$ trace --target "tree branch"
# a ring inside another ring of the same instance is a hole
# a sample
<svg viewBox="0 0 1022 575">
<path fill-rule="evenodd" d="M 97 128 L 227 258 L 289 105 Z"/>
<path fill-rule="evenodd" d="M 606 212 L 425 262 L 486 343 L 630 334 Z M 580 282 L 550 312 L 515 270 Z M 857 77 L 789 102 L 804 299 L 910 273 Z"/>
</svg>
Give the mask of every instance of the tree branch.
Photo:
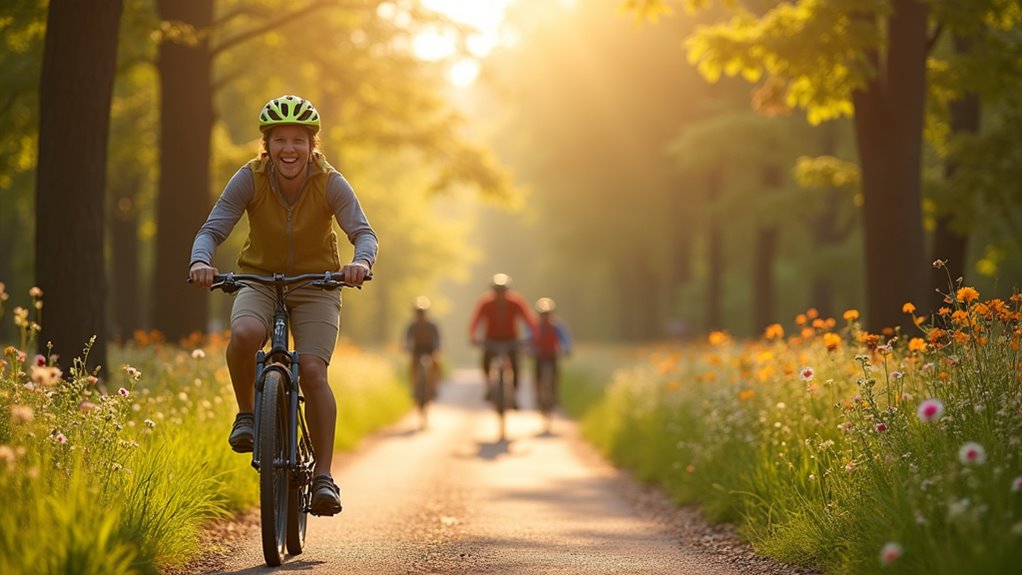
<svg viewBox="0 0 1022 575">
<path fill-rule="evenodd" d="M 926 51 L 927 55 L 931 54 L 940 37 L 942 34 L 944 27 L 944 22 L 938 22 L 936 26 L 927 43 Z"/>
<path fill-rule="evenodd" d="M 305 6 L 301 8 L 270 21 L 263 25 L 252 29 L 225 40 L 216 46 L 210 47 L 210 54 L 214 57 L 224 51 L 284 25 L 292 21 L 324 8 L 339 7 L 343 3 L 336 1 L 312 0 Z"/>
</svg>

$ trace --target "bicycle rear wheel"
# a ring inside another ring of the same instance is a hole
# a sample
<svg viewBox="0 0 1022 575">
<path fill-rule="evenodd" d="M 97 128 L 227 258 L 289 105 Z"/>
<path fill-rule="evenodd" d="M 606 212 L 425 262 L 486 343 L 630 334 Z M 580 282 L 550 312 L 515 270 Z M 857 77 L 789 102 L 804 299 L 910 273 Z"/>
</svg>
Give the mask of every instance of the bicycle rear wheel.
<svg viewBox="0 0 1022 575">
<path fill-rule="evenodd" d="M 274 369 L 268 369 L 264 373 L 261 401 L 259 434 L 260 466 L 259 464 L 261 525 L 263 552 L 267 565 L 278 566 L 282 563 L 285 548 L 289 491 L 289 472 L 287 468 L 289 437 L 287 407 L 287 399 L 284 392 L 285 386 L 281 372 Z"/>
<path fill-rule="evenodd" d="M 502 362 L 497 368 L 496 377 L 496 383 L 494 392 L 495 406 L 498 414 L 499 424 L 499 436 L 500 440 L 506 439 L 506 412 L 510 404 L 508 392 L 509 383 L 506 376 L 506 369 Z"/>
<path fill-rule="evenodd" d="M 426 407 L 429 400 L 429 380 L 430 375 L 429 371 L 432 369 L 432 365 L 426 360 L 420 360 L 417 367 L 416 373 L 414 394 L 420 417 L 420 428 L 425 429 L 427 420 L 426 417 Z"/>
<path fill-rule="evenodd" d="M 549 360 L 539 360 L 542 361 L 539 372 L 539 379 L 537 387 L 537 400 L 540 412 L 546 417 L 550 416 L 554 408 L 556 402 L 555 398 L 553 366 Z"/>
<path fill-rule="evenodd" d="M 311 487 L 315 458 L 300 399 L 297 413 L 298 417 L 298 432 L 296 469 L 288 490 L 287 532 L 286 539 L 287 552 L 292 555 L 300 555 L 303 551 L 307 529 L 308 511 L 311 505 Z"/>
</svg>

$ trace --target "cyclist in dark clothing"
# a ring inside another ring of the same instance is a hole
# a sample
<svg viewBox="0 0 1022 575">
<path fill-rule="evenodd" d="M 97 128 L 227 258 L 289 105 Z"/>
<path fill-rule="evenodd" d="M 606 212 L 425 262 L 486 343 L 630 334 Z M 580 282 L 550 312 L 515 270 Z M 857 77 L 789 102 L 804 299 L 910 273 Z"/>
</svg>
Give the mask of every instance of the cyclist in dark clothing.
<svg viewBox="0 0 1022 575">
<path fill-rule="evenodd" d="M 415 316 L 413 320 L 407 327 L 405 338 L 405 348 L 411 356 L 410 381 L 416 381 L 421 357 L 426 354 L 431 357 L 432 372 L 428 378 L 429 386 L 429 398 L 435 398 L 440 371 L 439 353 L 441 349 L 441 339 L 438 325 L 427 316 L 432 302 L 426 297 L 420 296 L 415 299 L 413 308 Z"/>
</svg>

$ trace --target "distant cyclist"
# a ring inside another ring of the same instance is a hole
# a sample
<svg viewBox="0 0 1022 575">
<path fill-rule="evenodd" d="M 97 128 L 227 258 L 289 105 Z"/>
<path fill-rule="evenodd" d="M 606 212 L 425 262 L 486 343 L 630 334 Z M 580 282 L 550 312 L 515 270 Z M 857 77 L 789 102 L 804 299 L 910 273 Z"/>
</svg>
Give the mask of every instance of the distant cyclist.
<svg viewBox="0 0 1022 575">
<path fill-rule="evenodd" d="M 425 355 L 430 356 L 432 368 L 428 378 L 428 398 L 435 398 L 440 371 L 439 355 L 441 348 L 441 338 L 438 326 L 428 315 L 431 304 L 430 300 L 424 296 L 415 297 L 413 305 L 414 318 L 406 329 L 405 342 L 405 348 L 411 356 L 410 375 L 410 381 L 415 382 L 421 365 L 420 359 Z"/>
<path fill-rule="evenodd" d="M 553 299 L 545 297 L 536 301 L 535 309 L 539 317 L 538 325 L 533 338 L 535 361 L 535 381 L 537 385 L 541 378 L 541 370 L 544 363 L 551 364 L 553 372 L 553 399 L 558 398 L 559 362 L 559 357 L 570 355 L 572 347 L 572 341 L 568 330 L 565 324 L 553 315 L 557 305 Z"/>
<path fill-rule="evenodd" d="M 510 288 L 512 279 L 506 274 L 498 273 L 493 276 L 490 291 L 480 297 L 471 318 L 469 328 L 470 341 L 474 344 L 499 343 L 513 343 L 519 340 L 518 322 L 522 322 L 528 327 L 529 333 L 536 333 L 536 321 L 526 300 Z M 513 391 L 518 391 L 519 356 L 516 349 L 512 348 L 508 354 L 512 371 Z M 487 348 L 483 352 L 482 365 L 484 374 L 489 374 L 490 364 L 494 355 L 493 351 Z M 489 389 L 487 385 L 487 400 L 489 400 Z M 516 400 L 511 407 L 517 408 Z M 478 333 L 482 326 L 482 336 Z"/>
</svg>

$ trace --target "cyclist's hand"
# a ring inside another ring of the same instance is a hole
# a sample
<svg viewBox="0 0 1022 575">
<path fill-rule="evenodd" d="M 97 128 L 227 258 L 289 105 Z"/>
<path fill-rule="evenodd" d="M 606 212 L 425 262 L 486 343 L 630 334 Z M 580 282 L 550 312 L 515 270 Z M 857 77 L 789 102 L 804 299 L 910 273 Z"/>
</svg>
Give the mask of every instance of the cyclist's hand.
<svg viewBox="0 0 1022 575">
<path fill-rule="evenodd" d="M 344 282 L 349 285 L 361 285 L 369 274 L 370 270 L 369 265 L 362 261 L 354 261 L 342 267 L 341 272 L 344 278 Z"/>
<path fill-rule="evenodd" d="M 197 262 L 191 266 L 189 273 L 189 277 L 194 285 L 201 288 L 208 288 L 212 285 L 214 276 L 219 273 L 216 268 L 201 262 Z"/>
</svg>

